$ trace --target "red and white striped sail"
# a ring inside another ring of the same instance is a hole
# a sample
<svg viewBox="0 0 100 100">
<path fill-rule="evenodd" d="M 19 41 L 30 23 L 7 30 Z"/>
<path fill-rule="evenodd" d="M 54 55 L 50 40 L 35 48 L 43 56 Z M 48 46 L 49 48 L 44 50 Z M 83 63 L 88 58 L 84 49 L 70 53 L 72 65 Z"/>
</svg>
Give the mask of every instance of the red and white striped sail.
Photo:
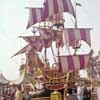
<svg viewBox="0 0 100 100">
<path fill-rule="evenodd" d="M 43 12 L 43 8 L 28 8 L 29 10 L 29 17 L 27 27 L 26 26 L 27 29 L 33 25 L 37 23 L 39 23 L 45 21 L 50 21 L 50 20 L 54 22 L 57 18 L 61 20 L 59 21 L 62 21 L 62 15 L 58 14 L 52 15 L 51 17 L 47 18 L 45 18 L 43 17 L 45 13 Z"/>
<path fill-rule="evenodd" d="M 83 69 L 87 67 L 90 57 L 90 55 L 71 55 L 69 56 L 59 56 L 60 60 L 60 67 L 59 65 L 60 69 L 60 72 L 64 72 L 74 70 L 78 70 L 76 69 L 80 70 L 78 69 Z"/>
<path fill-rule="evenodd" d="M 65 28 L 67 29 L 63 29 L 63 31 L 59 32 L 61 31 L 54 30 L 42 29 L 38 29 L 42 38 L 45 39 L 49 39 L 47 40 L 52 39 L 52 41 L 56 41 L 57 43 L 57 40 L 62 47 L 65 42 L 65 44 L 69 43 L 69 44 L 76 41 L 82 40 L 89 44 L 91 47 L 90 33 L 90 29 L 88 28 Z M 63 38 L 62 36 L 63 34 Z M 62 34 L 59 34 L 60 33 Z"/>
<path fill-rule="evenodd" d="M 29 19 L 27 27 L 28 28 L 35 24 L 35 23 L 40 22 L 44 20 L 43 17 L 43 8 L 29 8 Z"/>
<path fill-rule="evenodd" d="M 55 14 L 59 14 L 57 13 L 61 14 L 63 12 L 67 12 L 74 16 L 75 18 L 75 13 L 72 5 L 71 0 L 45 0 L 45 2 L 44 7 L 45 5 L 44 10 L 44 17 L 47 18 L 53 16 Z"/>
<path fill-rule="evenodd" d="M 90 33 L 90 29 L 88 28 L 70 28 L 68 29 L 64 29 L 63 33 L 64 37 L 63 35 L 65 43 L 70 43 L 74 41 L 82 40 L 86 42 L 91 46 Z"/>
</svg>

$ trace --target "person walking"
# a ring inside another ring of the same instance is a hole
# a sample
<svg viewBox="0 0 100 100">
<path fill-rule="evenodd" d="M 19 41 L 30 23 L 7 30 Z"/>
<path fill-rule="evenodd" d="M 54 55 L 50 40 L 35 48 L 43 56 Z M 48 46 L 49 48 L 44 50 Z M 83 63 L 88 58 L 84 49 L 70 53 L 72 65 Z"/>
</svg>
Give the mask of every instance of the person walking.
<svg viewBox="0 0 100 100">
<path fill-rule="evenodd" d="M 21 89 L 21 85 L 19 85 L 15 94 L 15 100 L 23 100 L 23 97 Z"/>
<path fill-rule="evenodd" d="M 73 90 L 71 88 L 68 92 L 69 95 L 68 95 L 66 100 L 78 100 L 77 96 L 74 94 L 73 95 Z"/>
<path fill-rule="evenodd" d="M 83 100 L 89 100 L 89 93 L 86 86 L 83 88 Z"/>
<path fill-rule="evenodd" d="M 83 89 L 82 85 L 79 85 L 77 88 L 77 94 L 78 100 L 83 100 Z"/>
<path fill-rule="evenodd" d="M 100 100 L 100 87 L 98 87 L 97 90 L 97 96 L 98 100 Z"/>
</svg>

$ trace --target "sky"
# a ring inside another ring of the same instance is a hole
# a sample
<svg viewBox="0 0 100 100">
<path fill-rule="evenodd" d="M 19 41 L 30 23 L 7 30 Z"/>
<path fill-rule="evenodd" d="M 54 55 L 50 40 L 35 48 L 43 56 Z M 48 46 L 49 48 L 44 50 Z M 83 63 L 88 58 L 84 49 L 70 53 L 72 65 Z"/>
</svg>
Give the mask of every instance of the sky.
<svg viewBox="0 0 100 100">
<path fill-rule="evenodd" d="M 0 0 L 0 70 L 7 79 L 10 80 L 17 79 L 19 76 L 19 67 L 22 62 L 23 64 L 23 57 L 21 56 L 17 56 L 13 58 L 10 58 L 12 55 L 22 48 L 25 44 L 25 42 L 19 39 L 18 40 L 18 36 L 22 35 L 25 33 L 25 29 L 28 21 L 28 10 L 24 8 L 26 7 L 35 6 L 41 6 L 43 2 L 43 0 Z M 79 1 L 82 5 L 82 7 L 77 7 L 77 15 L 78 27 L 86 27 L 93 28 L 91 31 L 91 41 L 92 45 L 91 47 L 95 52 L 96 54 L 100 49 L 100 44 L 99 46 L 100 40 L 99 38 L 100 36 L 100 0 L 79 0 Z M 73 1 L 75 0 L 71 0 Z"/>
</svg>

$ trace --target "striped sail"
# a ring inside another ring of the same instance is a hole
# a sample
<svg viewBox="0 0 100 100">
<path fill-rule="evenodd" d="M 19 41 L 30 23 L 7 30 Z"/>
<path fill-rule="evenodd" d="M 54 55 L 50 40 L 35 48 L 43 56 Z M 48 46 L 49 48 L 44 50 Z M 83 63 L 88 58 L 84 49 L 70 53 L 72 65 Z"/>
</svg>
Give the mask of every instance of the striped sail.
<svg viewBox="0 0 100 100">
<path fill-rule="evenodd" d="M 65 28 L 67 29 L 62 29 L 64 30 L 60 32 L 61 31 L 53 30 L 43 29 L 39 29 L 39 30 L 41 37 L 48 39 L 49 39 L 49 38 L 53 40 L 51 41 L 56 41 L 57 43 L 57 41 L 59 38 L 58 39 L 59 33 L 59 32 L 62 33 L 61 35 L 60 33 L 60 39 L 59 44 L 61 44 L 63 47 L 64 45 L 62 44 L 65 44 L 69 43 L 69 44 L 73 42 L 83 40 L 84 41 L 91 46 L 90 33 L 90 29 L 88 28 Z"/>
<path fill-rule="evenodd" d="M 27 27 L 26 26 L 27 29 L 33 25 L 40 22 L 46 21 L 50 21 L 50 20 L 54 22 L 57 18 L 61 20 L 59 21 L 62 21 L 62 15 L 56 14 L 48 18 L 44 18 L 43 15 L 44 17 L 45 12 L 43 12 L 43 8 L 28 8 L 29 10 L 29 17 Z"/>
<path fill-rule="evenodd" d="M 75 18 L 75 15 L 74 10 L 72 5 L 71 0 L 46 0 L 44 4 L 45 8 L 44 6 L 44 18 L 47 18 L 53 16 L 55 14 L 59 14 L 57 13 L 61 14 L 63 12 L 67 12 L 74 16 Z"/>
<path fill-rule="evenodd" d="M 35 24 L 35 23 L 40 22 L 44 20 L 43 17 L 43 8 L 29 8 L 29 18 L 27 28 L 28 28 Z"/>
<path fill-rule="evenodd" d="M 74 41 L 82 40 L 86 42 L 91 46 L 90 33 L 90 29 L 88 28 L 71 28 L 67 29 L 64 29 L 63 34 L 64 32 L 64 37 L 63 35 L 65 43 L 70 43 Z"/>
<path fill-rule="evenodd" d="M 86 54 L 88 55 L 74 55 L 70 56 L 72 55 L 68 56 L 59 56 L 60 60 L 60 67 L 59 65 L 60 69 L 60 72 L 64 72 L 73 70 L 77 70 L 86 68 L 88 64 L 90 57 L 90 55 Z"/>
</svg>

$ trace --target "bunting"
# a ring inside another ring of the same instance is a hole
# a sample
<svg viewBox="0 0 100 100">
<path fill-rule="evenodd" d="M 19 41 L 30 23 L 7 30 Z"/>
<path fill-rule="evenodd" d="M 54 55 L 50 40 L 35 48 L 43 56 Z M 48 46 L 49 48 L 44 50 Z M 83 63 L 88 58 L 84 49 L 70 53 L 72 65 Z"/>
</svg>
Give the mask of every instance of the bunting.
<svg viewBox="0 0 100 100">
<path fill-rule="evenodd" d="M 44 6 L 44 18 L 47 18 L 53 16 L 55 14 L 59 14 L 57 13 L 61 14 L 63 12 L 67 12 L 74 16 L 75 18 L 75 13 L 72 5 L 71 0 L 46 0 L 44 4 L 45 8 Z"/>
<path fill-rule="evenodd" d="M 60 60 L 60 66 L 59 66 L 63 73 L 64 72 L 73 70 L 77 70 L 86 68 L 89 62 L 90 56 L 91 55 L 86 54 L 88 55 L 79 55 L 65 56 L 59 56 Z"/>
</svg>

